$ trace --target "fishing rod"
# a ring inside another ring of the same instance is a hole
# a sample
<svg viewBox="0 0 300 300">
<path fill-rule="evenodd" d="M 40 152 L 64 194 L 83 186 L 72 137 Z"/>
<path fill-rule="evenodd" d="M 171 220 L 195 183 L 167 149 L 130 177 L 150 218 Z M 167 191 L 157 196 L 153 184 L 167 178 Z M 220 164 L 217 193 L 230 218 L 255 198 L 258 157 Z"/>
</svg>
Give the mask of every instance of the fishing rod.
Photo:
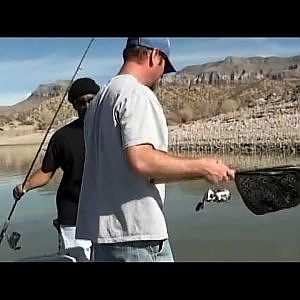
<svg viewBox="0 0 300 300">
<path fill-rule="evenodd" d="M 95 38 L 92 38 L 89 43 L 85 51 L 82 56 L 80 61 L 72 77 L 60 103 L 56 111 L 40 145 L 29 169 L 22 184 L 22 190 L 26 183 L 32 170 L 41 150 L 43 145 L 52 126 L 55 120 L 69 90 L 74 80 L 88 51 Z M 7 239 L 11 248 L 16 250 L 20 248 L 16 246 L 16 245 L 20 237 L 20 234 L 16 232 L 13 232 L 10 238 L 8 238 L 6 232 L 10 222 L 11 217 L 13 213 L 17 203 L 20 200 L 15 200 L 8 217 L 4 224 L 0 234 L 0 246 L 5 235 Z"/>
</svg>

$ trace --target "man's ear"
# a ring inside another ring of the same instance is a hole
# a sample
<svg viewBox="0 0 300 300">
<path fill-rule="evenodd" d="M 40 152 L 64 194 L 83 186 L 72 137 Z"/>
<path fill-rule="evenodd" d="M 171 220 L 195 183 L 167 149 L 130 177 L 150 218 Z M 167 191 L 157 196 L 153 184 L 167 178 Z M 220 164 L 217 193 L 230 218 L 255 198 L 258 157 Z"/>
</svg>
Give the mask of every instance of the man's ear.
<svg viewBox="0 0 300 300">
<path fill-rule="evenodd" d="M 150 52 L 149 57 L 149 65 L 152 66 L 153 66 L 153 65 L 155 62 L 158 63 L 156 62 L 160 63 L 161 58 L 159 52 L 159 50 L 158 49 L 154 49 Z"/>
</svg>

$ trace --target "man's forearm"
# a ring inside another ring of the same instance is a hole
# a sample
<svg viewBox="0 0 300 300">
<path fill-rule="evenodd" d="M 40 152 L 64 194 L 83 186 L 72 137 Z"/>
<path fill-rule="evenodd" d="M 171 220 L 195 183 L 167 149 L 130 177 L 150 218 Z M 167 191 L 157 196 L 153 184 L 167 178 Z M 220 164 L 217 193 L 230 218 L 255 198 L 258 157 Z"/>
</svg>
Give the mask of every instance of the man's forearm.
<svg viewBox="0 0 300 300">
<path fill-rule="evenodd" d="M 44 173 L 41 169 L 39 169 L 29 178 L 23 187 L 24 190 L 27 191 L 43 186 L 48 183 L 51 178 L 53 174 L 53 172 Z"/>
<path fill-rule="evenodd" d="M 147 145 L 143 145 L 141 146 L 137 146 L 127 150 L 127 157 L 128 161 L 132 168 L 143 175 L 149 177 L 153 181 L 157 183 L 162 182 L 182 181 L 183 180 L 199 179 L 206 175 L 206 163 L 205 159 L 194 159 L 184 158 L 173 156 L 163 152 L 155 150 L 151 146 Z"/>
</svg>

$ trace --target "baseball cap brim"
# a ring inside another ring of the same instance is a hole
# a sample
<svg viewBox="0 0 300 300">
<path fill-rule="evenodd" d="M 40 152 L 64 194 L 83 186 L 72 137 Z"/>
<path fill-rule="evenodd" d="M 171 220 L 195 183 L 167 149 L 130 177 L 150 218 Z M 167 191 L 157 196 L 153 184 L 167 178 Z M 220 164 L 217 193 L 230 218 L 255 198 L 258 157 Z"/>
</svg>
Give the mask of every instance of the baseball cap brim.
<svg viewBox="0 0 300 300">
<path fill-rule="evenodd" d="M 171 63 L 168 57 L 166 57 L 166 62 L 164 70 L 164 74 L 170 73 L 172 72 L 176 72 L 176 70 L 172 64 Z"/>
</svg>

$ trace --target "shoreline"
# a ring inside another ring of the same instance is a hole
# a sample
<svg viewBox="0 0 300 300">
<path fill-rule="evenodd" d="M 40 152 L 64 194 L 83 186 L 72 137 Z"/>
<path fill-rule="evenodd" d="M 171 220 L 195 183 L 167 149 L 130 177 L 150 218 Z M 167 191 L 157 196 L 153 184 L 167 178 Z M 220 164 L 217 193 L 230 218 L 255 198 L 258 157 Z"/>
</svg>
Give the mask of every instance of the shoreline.
<svg viewBox="0 0 300 300">
<path fill-rule="evenodd" d="M 170 135 L 169 148 L 169 152 L 182 153 L 194 152 L 202 154 L 229 154 L 233 155 L 238 154 L 248 155 L 267 154 L 277 154 L 296 155 L 300 153 L 300 143 L 295 141 L 292 144 L 290 139 L 278 141 L 265 141 L 249 142 L 247 143 L 240 141 L 241 142 L 225 141 L 215 139 L 212 144 L 205 140 L 201 140 L 190 142 L 185 141 L 183 136 L 180 138 L 176 135 L 176 143 L 172 138 L 172 132 Z M 29 146 L 40 145 L 46 132 L 36 132 L 16 137 L 0 135 L 0 147 L 19 146 Z M 47 144 L 51 135 L 50 132 L 44 144 Z"/>
<path fill-rule="evenodd" d="M 5 132 L 0 132 L 0 146 L 11 146 L 30 145 L 38 145 L 43 141 L 46 131 L 40 131 L 22 132 L 4 131 Z M 49 140 L 52 133 L 50 132 L 47 137 L 45 142 L 46 144 Z"/>
<path fill-rule="evenodd" d="M 0 146 L 12 146 L 31 145 L 39 145 L 42 141 L 45 133 L 33 133 L 35 134 L 30 134 L 22 136 L 10 137 L 5 137 L 3 139 L 1 135 L 0 137 Z"/>
<path fill-rule="evenodd" d="M 273 107 L 268 107 L 262 110 L 258 108 L 241 112 L 234 112 L 207 119 L 193 121 L 188 124 L 168 125 L 169 135 L 169 151 L 178 153 L 195 152 L 201 154 L 216 154 L 220 155 L 233 154 L 256 155 L 254 154 L 269 155 L 280 154 L 291 155 L 300 154 L 300 108 L 284 104 L 281 109 L 275 112 Z M 45 137 L 46 130 L 36 130 L 31 126 L 24 126 L 20 125 L 0 132 L 0 146 L 40 145 Z M 51 130 L 46 137 L 43 148 L 48 143 L 55 130 Z"/>
</svg>

